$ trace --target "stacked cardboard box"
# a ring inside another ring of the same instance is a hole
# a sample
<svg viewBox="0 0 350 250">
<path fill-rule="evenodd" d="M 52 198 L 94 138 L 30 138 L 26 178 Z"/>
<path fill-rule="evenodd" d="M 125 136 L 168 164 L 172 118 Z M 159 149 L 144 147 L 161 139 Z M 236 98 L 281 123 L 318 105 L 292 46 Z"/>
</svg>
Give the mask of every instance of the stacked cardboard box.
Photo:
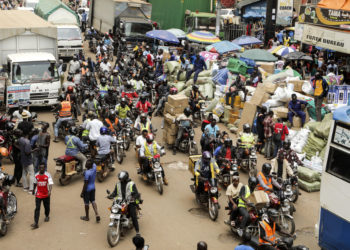
<svg viewBox="0 0 350 250">
<path fill-rule="evenodd" d="M 177 124 L 176 123 L 176 119 L 178 115 L 182 114 L 184 109 L 189 106 L 188 105 L 188 97 L 187 97 L 183 95 L 169 95 L 168 100 L 169 101 L 165 104 L 164 113 L 164 123 L 163 138 L 163 142 L 169 145 L 173 145 L 175 142 L 178 130 Z"/>
</svg>

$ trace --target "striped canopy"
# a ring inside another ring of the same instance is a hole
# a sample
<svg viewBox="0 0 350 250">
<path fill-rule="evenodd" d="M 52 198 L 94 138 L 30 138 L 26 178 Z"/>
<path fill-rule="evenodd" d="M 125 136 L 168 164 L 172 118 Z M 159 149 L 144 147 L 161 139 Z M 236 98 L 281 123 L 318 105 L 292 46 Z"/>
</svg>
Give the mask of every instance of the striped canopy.
<svg viewBox="0 0 350 250">
<path fill-rule="evenodd" d="M 209 32 L 205 31 L 196 31 L 186 35 L 187 39 L 193 42 L 201 43 L 206 44 L 212 44 L 218 42 L 220 42 L 220 39 L 216 37 L 216 36 Z"/>
</svg>

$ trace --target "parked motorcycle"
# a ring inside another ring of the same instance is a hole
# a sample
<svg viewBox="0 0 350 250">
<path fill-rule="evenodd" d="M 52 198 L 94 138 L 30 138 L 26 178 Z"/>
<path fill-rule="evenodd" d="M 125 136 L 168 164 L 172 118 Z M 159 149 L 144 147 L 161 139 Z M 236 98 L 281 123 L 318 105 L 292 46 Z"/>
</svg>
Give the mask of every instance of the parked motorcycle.
<svg viewBox="0 0 350 250">
<path fill-rule="evenodd" d="M 221 183 L 226 189 L 232 182 L 232 178 L 234 174 L 238 172 L 238 170 L 237 159 L 233 159 L 229 160 L 227 159 L 223 159 L 221 162 L 220 168 L 220 172 L 218 176 L 219 183 Z"/>
<path fill-rule="evenodd" d="M 183 152 L 187 153 L 188 151 L 189 155 L 197 155 L 198 153 L 198 149 L 195 139 L 194 141 L 194 137 L 195 133 L 193 128 L 191 127 L 184 127 L 184 130 L 181 138 L 179 144 L 178 149 Z"/>
<path fill-rule="evenodd" d="M 198 204 L 206 206 L 208 209 L 209 214 L 210 218 L 214 221 L 217 219 L 219 212 L 219 207 L 218 198 L 219 196 L 217 183 L 217 179 L 207 179 L 201 176 L 198 176 L 199 181 L 202 181 L 204 187 L 202 192 L 198 194 L 196 188 L 196 184 L 190 185 L 190 187 L 192 191 L 196 196 L 196 200 Z M 193 180 L 195 180 L 194 177 Z"/>
<path fill-rule="evenodd" d="M 243 170 L 244 171 L 249 173 L 249 177 L 256 177 L 257 173 L 257 169 L 256 167 L 257 163 L 257 159 L 256 150 L 255 146 L 254 146 L 250 148 L 242 148 L 244 149 L 242 157 L 239 162 L 239 168 Z M 242 147 L 240 139 L 239 139 L 237 143 L 238 148 L 240 148 Z"/>
<path fill-rule="evenodd" d="M 11 220 L 13 220 L 17 212 L 17 200 L 15 194 L 9 190 L 11 186 L 15 182 L 14 177 L 3 172 L 0 167 L 0 234 L 1 236 L 5 236 L 7 232 L 8 228 L 9 223 L 10 224 Z M 5 213 L 5 218 L 4 216 Z"/>
<path fill-rule="evenodd" d="M 150 183 L 155 182 L 159 193 L 161 196 L 163 193 L 163 187 L 164 183 L 162 173 L 162 167 L 160 161 L 160 157 L 166 154 L 165 153 L 164 147 L 162 147 L 160 154 L 156 154 L 153 158 L 149 160 L 149 162 L 151 169 L 146 175 L 147 179 L 147 183 Z M 142 172 L 141 172 L 138 174 L 142 174 Z"/>
</svg>

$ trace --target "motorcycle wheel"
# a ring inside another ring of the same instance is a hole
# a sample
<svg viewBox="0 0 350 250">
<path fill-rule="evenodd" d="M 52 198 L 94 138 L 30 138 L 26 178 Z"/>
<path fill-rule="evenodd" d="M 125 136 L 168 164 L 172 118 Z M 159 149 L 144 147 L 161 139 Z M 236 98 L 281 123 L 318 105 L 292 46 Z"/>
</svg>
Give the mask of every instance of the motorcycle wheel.
<svg viewBox="0 0 350 250">
<path fill-rule="evenodd" d="M 292 185 L 293 196 L 290 198 L 292 198 L 292 202 L 295 203 L 296 203 L 296 202 L 298 199 L 299 194 L 299 190 L 298 186 L 296 186 Z"/>
<path fill-rule="evenodd" d="M 286 216 L 284 216 L 284 223 L 282 223 L 281 218 L 281 216 L 280 216 L 277 222 L 277 223 L 280 227 L 282 229 L 286 232 L 290 234 L 291 235 L 293 235 L 295 231 L 295 224 L 294 219 L 292 219 Z"/>
<path fill-rule="evenodd" d="M 160 195 L 164 194 L 163 193 L 163 183 L 161 177 L 157 177 L 157 188 Z"/>
<path fill-rule="evenodd" d="M 124 143 L 124 145 L 123 145 L 126 151 L 128 150 L 130 146 L 130 142 L 129 138 L 125 138 Z"/>
<path fill-rule="evenodd" d="M 13 216 L 14 216 L 15 213 L 17 213 L 17 199 L 14 193 L 11 192 L 11 193 L 8 198 L 7 213 L 8 215 Z"/>
<path fill-rule="evenodd" d="M 123 153 L 122 149 L 119 148 L 116 153 L 116 158 L 118 163 L 121 164 L 122 164 L 123 160 Z"/>
<path fill-rule="evenodd" d="M 109 58 L 110 61 L 113 62 L 113 53 L 110 53 Z"/>
<path fill-rule="evenodd" d="M 71 176 L 67 176 L 64 178 L 60 177 L 59 180 L 60 184 L 63 186 L 64 186 L 70 183 L 71 180 Z"/>
<path fill-rule="evenodd" d="M 257 170 L 255 166 L 253 169 L 249 169 L 249 177 L 256 177 L 257 175 Z"/>
<path fill-rule="evenodd" d="M 209 215 L 211 219 L 211 220 L 215 221 L 217 219 L 218 215 L 218 204 L 216 203 L 214 203 L 210 201 L 209 204 Z"/>
<path fill-rule="evenodd" d="M 0 220 L 2 221 L 0 225 L 0 234 L 1 236 L 5 236 L 7 232 L 7 224 L 3 221 L 4 217 L 3 219 L 2 215 L 0 215 Z"/>
<path fill-rule="evenodd" d="M 118 243 L 120 239 L 120 233 L 121 235 L 120 228 L 120 221 L 118 221 L 118 225 L 113 227 L 109 227 L 107 233 L 107 240 L 108 242 L 111 247 L 115 247 Z"/>
<path fill-rule="evenodd" d="M 105 178 L 104 172 L 105 173 L 107 170 L 107 166 L 106 169 L 97 173 L 97 179 L 99 182 L 103 182 Z"/>
</svg>

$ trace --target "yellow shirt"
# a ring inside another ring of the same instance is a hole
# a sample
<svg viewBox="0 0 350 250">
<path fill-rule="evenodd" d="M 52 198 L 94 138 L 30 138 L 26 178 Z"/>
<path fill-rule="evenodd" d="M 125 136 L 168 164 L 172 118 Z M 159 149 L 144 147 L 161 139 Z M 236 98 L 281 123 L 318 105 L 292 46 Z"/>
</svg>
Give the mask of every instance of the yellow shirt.
<svg viewBox="0 0 350 250">
<path fill-rule="evenodd" d="M 315 96 L 320 96 L 323 92 L 323 88 L 322 84 L 323 80 L 322 79 L 320 80 L 316 80 L 315 85 L 314 97 Z"/>
</svg>

